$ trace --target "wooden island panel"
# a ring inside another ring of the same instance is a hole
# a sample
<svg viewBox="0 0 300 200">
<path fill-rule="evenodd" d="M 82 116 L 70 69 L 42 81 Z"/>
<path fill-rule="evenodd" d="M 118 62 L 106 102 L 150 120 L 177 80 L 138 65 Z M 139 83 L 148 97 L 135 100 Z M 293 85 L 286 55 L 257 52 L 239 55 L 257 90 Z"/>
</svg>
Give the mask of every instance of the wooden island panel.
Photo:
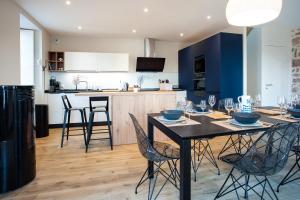
<svg viewBox="0 0 300 200">
<path fill-rule="evenodd" d="M 147 114 L 150 113 L 160 112 L 161 110 L 168 109 L 174 109 L 176 106 L 176 93 L 145 93 L 141 95 L 113 95 L 112 100 L 112 111 L 113 131 L 113 135 L 114 145 L 129 144 L 136 143 L 136 135 L 134 127 L 128 113 L 134 114 L 145 131 L 147 131 Z M 155 140 L 164 140 L 168 139 L 165 135 L 161 133 L 157 130 L 155 130 Z"/>
</svg>

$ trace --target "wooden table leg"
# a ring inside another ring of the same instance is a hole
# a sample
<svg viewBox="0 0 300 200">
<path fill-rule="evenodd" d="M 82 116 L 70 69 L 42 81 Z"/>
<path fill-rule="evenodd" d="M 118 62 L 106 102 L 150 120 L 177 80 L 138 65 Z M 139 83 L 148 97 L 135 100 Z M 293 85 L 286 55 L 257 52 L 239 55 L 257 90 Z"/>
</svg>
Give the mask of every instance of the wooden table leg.
<svg viewBox="0 0 300 200">
<path fill-rule="evenodd" d="M 189 140 L 183 140 L 180 145 L 180 200 L 191 200 L 191 141 Z"/>
<path fill-rule="evenodd" d="M 149 119 L 148 122 L 148 128 L 147 126 L 148 134 L 148 138 L 151 144 L 152 145 L 153 145 L 154 137 L 154 129 L 153 124 L 149 122 Z M 153 178 L 154 165 L 153 162 L 148 160 L 148 174 L 149 178 Z"/>
</svg>

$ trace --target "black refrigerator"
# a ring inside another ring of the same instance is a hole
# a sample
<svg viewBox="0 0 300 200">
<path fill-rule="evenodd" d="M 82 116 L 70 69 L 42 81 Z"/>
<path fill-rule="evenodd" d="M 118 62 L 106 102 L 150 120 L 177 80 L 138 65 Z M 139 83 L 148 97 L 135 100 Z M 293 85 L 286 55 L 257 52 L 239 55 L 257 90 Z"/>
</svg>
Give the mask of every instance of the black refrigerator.
<svg viewBox="0 0 300 200">
<path fill-rule="evenodd" d="M 0 86 L 0 193 L 7 192 L 18 188 L 33 180 L 36 174 L 35 145 L 35 139 L 33 126 L 34 104 L 34 91 L 33 86 Z"/>
</svg>

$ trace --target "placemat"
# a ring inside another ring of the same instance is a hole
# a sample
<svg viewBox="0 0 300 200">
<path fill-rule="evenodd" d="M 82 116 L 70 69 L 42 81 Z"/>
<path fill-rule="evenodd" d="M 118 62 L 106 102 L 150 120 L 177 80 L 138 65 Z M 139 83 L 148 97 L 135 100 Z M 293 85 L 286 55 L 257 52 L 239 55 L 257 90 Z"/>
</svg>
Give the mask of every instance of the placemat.
<svg viewBox="0 0 300 200">
<path fill-rule="evenodd" d="M 228 120 L 223 120 L 221 121 L 214 121 L 210 123 L 212 123 L 223 127 L 234 131 L 244 130 L 256 128 L 263 128 L 272 126 L 273 124 L 265 122 L 262 123 L 264 124 L 260 127 L 241 127 L 236 125 L 230 124 Z"/>
<path fill-rule="evenodd" d="M 284 116 L 278 115 L 280 116 L 269 116 L 269 118 L 280 120 L 290 122 L 299 122 L 300 120 L 300 119 L 294 119 L 289 117 L 291 116 L 287 115 L 282 115 Z"/>
<path fill-rule="evenodd" d="M 201 116 L 205 115 L 212 114 L 212 112 L 185 112 L 186 115 L 189 116 L 187 115 L 194 116 Z"/>
<path fill-rule="evenodd" d="M 212 114 L 207 114 L 206 116 L 211 118 L 214 119 L 229 119 L 232 117 L 230 116 L 229 116 L 222 112 L 214 111 L 216 112 L 210 113 Z"/>
<path fill-rule="evenodd" d="M 264 114 L 273 115 L 280 115 L 281 113 L 278 109 L 274 109 L 270 110 L 268 109 L 259 108 L 254 110 L 255 112 L 259 112 Z"/>
<path fill-rule="evenodd" d="M 181 122 L 166 122 L 160 119 L 159 120 L 159 116 L 155 117 L 154 118 L 163 124 L 168 127 L 181 126 L 199 125 L 201 124 L 201 123 L 194 120 L 190 119 L 186 117 L 185 118 L 184 116 L 185 120 Z"/>
</svg>

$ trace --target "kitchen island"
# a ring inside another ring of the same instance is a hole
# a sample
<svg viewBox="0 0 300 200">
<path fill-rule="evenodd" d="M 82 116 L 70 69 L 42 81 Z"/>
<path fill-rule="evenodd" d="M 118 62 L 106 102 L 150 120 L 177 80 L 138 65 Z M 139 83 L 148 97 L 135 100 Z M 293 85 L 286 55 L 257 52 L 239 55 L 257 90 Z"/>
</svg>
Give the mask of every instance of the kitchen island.
<svg viewBox="0 0 300 200">
<path fill-rule="evenodd" d="M 182 99 L 186 96 L 186 91 L 150 91 L 132 92 L 106 91 L 104 92 L 82 92 L 71 94 L 67 94 L 71 102 L 74 107 L 81 107 L 88 106 L 90 96 L 109 96 L 109 110 L 112 123 L 113 140 L 114 145 L 129 144 L 136 143 L 136 139 L 134 127 L 129 117 L 128 113 L 132 113 L 136 116 L 144 130 L 146 131 L 147 123 L 147 113 L 159 112 L 165 109 L 174 109 L 178 101 Z M 155 140 L 164 140 L 168 138 L 162 134 L 160 134 L 156 129 Z M 49 97 L 53 99 L 53 95 L 61 97 L 62 94 L 48 94 L 48 103 L 51 111 L 51 99 L 49 102 Z M 80 116 L 73 115 L 71 118 L 71 122 L 76 123 L 80 121 Z M 56 116 L 50 117 L 50 125 L 51 123 L 51 119 L 57 121 L 53 124 L 60 124 Z M 103 116 L 96 116 L 94 121 L 104 121 Z M 53 102 L 56 106 L 58 102 Z M 61 101 L 61 99 L 57 100 L 56 96 L 56 101 Z M 60 111 L 62 119 L 62 111 Z"/>
</svg>

